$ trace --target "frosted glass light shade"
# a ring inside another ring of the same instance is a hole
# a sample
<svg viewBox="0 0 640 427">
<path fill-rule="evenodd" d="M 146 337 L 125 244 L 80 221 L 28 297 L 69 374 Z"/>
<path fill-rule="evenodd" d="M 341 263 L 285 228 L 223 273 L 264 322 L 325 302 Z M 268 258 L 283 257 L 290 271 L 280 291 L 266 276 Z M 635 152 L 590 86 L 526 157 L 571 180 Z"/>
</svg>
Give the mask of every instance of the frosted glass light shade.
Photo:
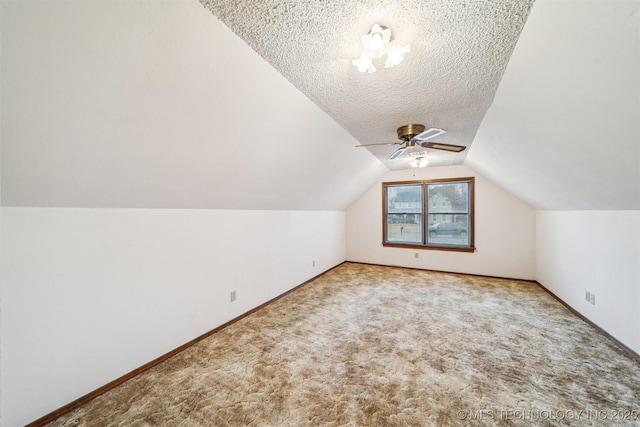
<svg viewBox="0 0 640 427">
<path fill-rule="evenodd" d="M 355 65 L 360 72 L 367 72 L 371 73 L 376 71 L 376 69 L 373 65 L 372 62 L 372 58 L 367 55 L 363 53 L 363 54 L 359 59 L 355 60 L 353 60 L 353 65 Z"/>
<path fill-rule="evenodd" d="M 391 30 L 378 24 L 374 24 L 368 34 L 362 37 L 363 51 L 359 59 L 352 61 L 359 71 L 372 73 L 376 71 L 373 60 L 381 57 L 386 54 L 387 58 L 384 64 L 385 68 L 391 68 L 401 62 L 409 51 L 409 45 L 401 46 L 396 43 L 391 41 Z"/>
<path fill-rule="evenodd" d="M 426 158 L 422 157 L 419 157 L 414 159 L 410 162 L 410 166 L 412 166 L 414 168 L 423 168 L 427 166 L 429 162 L 428 161 Z"/>
<path fill-rule="evenodd" d="M 385 62 L 385 68 L 390 68 L 401 63 L 406 55 L 410 50 L 410 45 L 400 46 L 395 41 L 391 43 L 389 50 L 387 54 L 387 59 Z"/>
</svg>

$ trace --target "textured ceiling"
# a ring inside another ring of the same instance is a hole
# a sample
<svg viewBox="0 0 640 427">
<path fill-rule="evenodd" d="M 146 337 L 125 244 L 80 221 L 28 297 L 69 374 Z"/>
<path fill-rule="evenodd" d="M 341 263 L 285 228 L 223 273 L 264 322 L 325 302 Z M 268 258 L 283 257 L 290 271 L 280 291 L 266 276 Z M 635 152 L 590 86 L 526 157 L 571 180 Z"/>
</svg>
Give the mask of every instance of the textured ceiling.
<svg viewBox="0 0 640 427">
<path fill-rule="evenodd" d="M 352 2 L 341 0 L 320 1 L 274 0 L 200 0 L 207 8 L 309 98 L 325 111 L 361 143 L 367 144 L 397 141 L 396 129 L 403 124 L 418 123 L 447 130 L 446 134 L 434 140 L 438 142 L 470 146 L 493 97 L 534 0 L 510 0 L 366 1 Z M 375 22 L 392 29 L 392 37 L 401 44 L 411 43 L 411 51 L 401 64 L 391 69 L 384 69 L 379 63 L 378 72 L 371 74 L 358 72 L 351 62 L 361 53 L 361 37 L 366 34 Z M 431 166 L 463 164 L 467 151 L 456 154 L 429 149 Z M 378 146 L 368 149 L 383 162 L 398 146 Z M 399 159 L 385 163 L 390 170 L 408 168 L 407 154 Z"/>
<path fill-rule="evenodd" d="M 217 1 L 206 8 L 196 0 L 163 2 L 47 1 L 0 1 L 1 67 L 0 91 L 1 189 L 2 206 L 190 208 L 344 210 L 390 169 L 407 168 L 407 160 L 383 163 L 395 146 L 374 147 L 370 151 L 353 145 L 396 141 L 396 128 L 411 121 L 448 130 L 439 142 L 474 146 L 459 155 L 431 151 L 431 165 L 463 163 L 540 210 L 640 209 L 640 1 L 539 0 L 535 2 L 459 1 L 372 4 L 360 2 Z M 360 54 L 360 38 L 376 22 L 390 27 L 399 43 L 411 43 L 412 51 L 398 67 L 361 75 L 350 62 Z"/>
</svg>

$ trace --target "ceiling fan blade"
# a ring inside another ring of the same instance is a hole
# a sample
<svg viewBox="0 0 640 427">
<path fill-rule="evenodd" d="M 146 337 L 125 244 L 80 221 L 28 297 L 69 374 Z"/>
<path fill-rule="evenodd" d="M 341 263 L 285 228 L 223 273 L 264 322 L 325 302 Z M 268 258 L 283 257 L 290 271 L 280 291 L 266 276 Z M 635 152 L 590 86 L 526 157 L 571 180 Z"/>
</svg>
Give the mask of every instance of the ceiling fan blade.
<svg viewBox="0 0 640 427">
<path fill-rule="evenodd" d="M 381 143 L 367 144 L 363 144 L 355 146 L 356 148 L 359 147 L 375 146 L 388 145 L 394 145 L 403 144 L 404 142 L 400 141 L 402 142 Z"/>
<path fill-rule="evenodd" d="M 424 141 L 437 137 L 446 133 L 446 131 L 442 129 L 434 128 L 430 128 L 413 137 L 412 140 L 419 141 L 421 142 Z"/>
<path fill-rule="evenodd" d="M 455 152 L 460 152 L 464 151 L 467 147 L 463 146 L 433 142 L 425 142 L 418 144 L 423 147 L 428 148 L 448 151 Z"/>
<path fill-rule="evenodd" d="M 393 160 L 397 158 L 403 154 L 409 147 L 404 146 L 406 147 L 402 147 L 395 151 L 392 155 L 387 158 L 387 161 Z"/>
</svg>

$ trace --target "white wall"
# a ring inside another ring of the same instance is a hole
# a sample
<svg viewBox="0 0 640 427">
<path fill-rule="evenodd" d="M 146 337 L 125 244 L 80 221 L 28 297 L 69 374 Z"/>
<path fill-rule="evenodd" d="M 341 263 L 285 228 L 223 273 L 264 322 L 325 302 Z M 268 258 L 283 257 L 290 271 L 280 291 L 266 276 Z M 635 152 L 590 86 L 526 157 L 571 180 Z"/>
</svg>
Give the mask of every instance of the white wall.
<svg viewBox="0 0 640 427">
<path fill-rule="evenodd" d="M 345 258 L 345 212 L 198 210 L 28 208 L 2 208 L 2 230 L 3 234 L 1 331 L 2 339 L 2 426 L 23 425 L 58 408 L 342 262 Z M 230 290 L 237 290 L 237 302 L 230 303 Z"/>
<path fill-rule="evenodd" d="M 352 261 L 486 275 L 527 279 L 531 280 L 535 278 L 535 212 L 531 207 L 500 188 L 465 166 L 450 166 L 417 170 L 414 178 L 412 170 L 392 171 L 372 187 L 347 210 L 347 260 Z M 475 245 L 477 250 L 473 253 L 382 247 L 382 197 L 381 182 L 424 179 L 466 177 L 475 177 Z M 415 252 L 419 252 L 419 259 L 414 258 Z"/>
<path fill-rule="evenodd" d="M 536 251 L 537 264 L 536 275 L 538 281 L 576 310 L 636 352 L 640 353 L 640 271 L 640 211 L 538 211 L 536 215 L 537 244 Z M 591 305 L 585 299 L 585 290 L 596 294 L 595 305 Z"/>
</svg>

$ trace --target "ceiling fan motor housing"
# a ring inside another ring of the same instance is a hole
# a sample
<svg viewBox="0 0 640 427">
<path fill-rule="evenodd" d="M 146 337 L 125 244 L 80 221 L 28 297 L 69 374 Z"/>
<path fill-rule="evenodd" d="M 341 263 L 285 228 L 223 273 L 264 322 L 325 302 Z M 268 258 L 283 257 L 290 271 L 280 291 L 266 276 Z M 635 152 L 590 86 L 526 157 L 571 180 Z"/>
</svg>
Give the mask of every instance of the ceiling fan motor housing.
<svg viewBox="0 0 640 427">
<path fill-rule="evenodd" d="M 410 141 L 412 138 L 421 133 L 425 131 L 425 126 L 418 124 L 410 124 L 399 127 L 397 130 L 398 138 L 404 141 Z"/>
</svg>

